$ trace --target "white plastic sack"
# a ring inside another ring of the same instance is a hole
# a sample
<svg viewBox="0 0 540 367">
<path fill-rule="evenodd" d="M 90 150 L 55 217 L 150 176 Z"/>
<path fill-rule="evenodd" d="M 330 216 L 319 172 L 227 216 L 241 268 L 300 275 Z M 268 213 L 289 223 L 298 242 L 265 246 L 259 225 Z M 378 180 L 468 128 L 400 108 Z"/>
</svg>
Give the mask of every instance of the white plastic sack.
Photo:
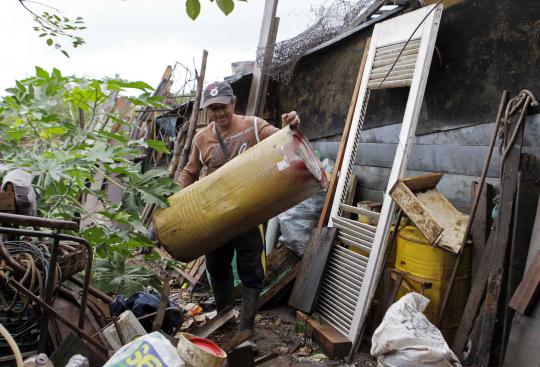
<svg viewBox="0 0 540 367">
<path fill-rule="evenodd" d="M 382 322 L 373 334 L 372 341 L 371 354 L 378 358 L 378 367 L 415 367 L 419 366 L 432 367 L 457 367 L 461 365 L 457 357 L 448 346 L 441 333 L 426 317 L 423 312 L 429 303 L 429 299 L 417 293 L 408 293 L 388 309 Z"/>
<path fill-rule="evenodd" d="M 120 348 L 109 360 L 103 367 L 150 366 L 177 367 L 187 366 L 177 352 L 176 348 L 170 343 L 168 339 L 159 332 L 152 332 L 152 333 L 142 336 Z"/>
</svg>

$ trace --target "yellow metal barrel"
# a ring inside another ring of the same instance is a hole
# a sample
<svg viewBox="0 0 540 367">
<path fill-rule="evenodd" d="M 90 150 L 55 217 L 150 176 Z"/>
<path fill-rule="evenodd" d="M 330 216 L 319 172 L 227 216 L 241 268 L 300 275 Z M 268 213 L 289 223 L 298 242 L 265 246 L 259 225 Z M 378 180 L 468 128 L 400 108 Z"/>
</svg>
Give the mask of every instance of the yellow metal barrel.
<svg viewBox="0 0 540 367">
<path fill-rule="evenodd" d="M 398 235 L 395 268 L 406 273 L 398 294 L 398 298 L 411 291 L 422 294 L 431 300 L 424 313 L 432 323 L 436 323 L 442 300 L 451 276 L 456 256 L 452 253 L 431 245 L 418 228 L 411 226 L 405 226 L 399 230 Z M 471 258 L 470 247 L 466 246 L 465 250 L 449 300 L 443 320 L 443 325 L 437 325 L 450 343 L 456 330 L 466 303 L 470 288 L 470 278 Z"/>
<path fill-rule="evenodd" d="M 182 261 L 190 261 L 218 247 L 231 239 L 299 203 L 328 186 L 328 182 L 320 161 L 314 153 L 309 143 L 299 131 L 285 127 L 224 165 L 206 177 L 182 190 L 169 198 L 170 207 L 156 212 L 153 219 L 157 236 L 161 244 L 176 258 Z"/>
</svg>

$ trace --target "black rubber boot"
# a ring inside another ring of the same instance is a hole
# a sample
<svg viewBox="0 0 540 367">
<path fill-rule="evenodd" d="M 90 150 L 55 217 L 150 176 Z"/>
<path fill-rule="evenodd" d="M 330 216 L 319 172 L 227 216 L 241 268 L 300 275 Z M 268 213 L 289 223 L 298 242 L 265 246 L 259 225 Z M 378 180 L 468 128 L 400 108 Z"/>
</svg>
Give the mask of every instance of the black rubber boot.
<svg viewBox="0 0 540 367">
<path fill-rule="evenodd" d="M 234 306 L 235 302 L 234 287 L 234 283 L 232 277 L 224 279 L 216 280 L 212 280 L 211 283 L 215 301 L 216 303 L 216 308 L 218 313 L 224 309 L 229 306 Z"/>
<path fill-rule="evenodd" d="M 240 320 L 239 327 L 241 331 L 247 329 L 253 330 L 254 326 L 254 322 L 257 309 L 260 292 L 259 290 L 245 287 L 242 287 L 242 303 L 240 315 Z"/>
</svg>

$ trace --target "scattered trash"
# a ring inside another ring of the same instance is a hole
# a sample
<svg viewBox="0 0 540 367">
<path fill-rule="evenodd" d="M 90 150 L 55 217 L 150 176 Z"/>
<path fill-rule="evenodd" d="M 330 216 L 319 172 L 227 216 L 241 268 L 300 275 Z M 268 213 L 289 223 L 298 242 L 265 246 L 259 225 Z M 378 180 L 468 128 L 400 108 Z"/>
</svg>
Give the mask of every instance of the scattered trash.
<svg viewBox="0 0 540 367">
<path fill-rule="evenodd" d="M 142 365 L 155 366 L 180 367 L 186 365 L 185 363 L 169 340 L 159 332 L 152 332 L 152 333 L 142 336 L 119 349 L 109 360 L 104 366 L 105 367 L 144 366 Z"/>
<path fill-rule="evenodd" d="M 23 366 L 26 367 L 53 367 L 53 365 L 49 359 L 46 354 L 42 353 L 28 358 L 23 362 Z"/>
<path fill-rule="evenodd" d="M 89 360 L 84 356 L 80 354 L 75 354 L 77 355 L 72 356 L 68 362 L 65 367 L 90 367 Z"/>
<path fill-rule="evenodd" d="M 326 355 L 322 353 L 317 353 L 319 354 L 316 354 L 310 357 L 314 360 L 319 361 L 326 359 L 328 359 L 328 357 Z"/>
<path fill-rule="evenodd" d="M 130 342 L 136 338 L 147 334 L 146 331 L 131 311 L 127 310 L 122 313 L 118 319 L 103 330 L 103 334 L 113 351 L 117 351 L 124 345 Z"/>
<path fill-rule="evenodd" d="M 378 367 L 411 367 L 422 366 L 429 367 L 450 366 L 457 367 L 461 366 L 459 360 L 448 346 L 441 333 L 426 317 L 423 312 L 429 303 L 429 299 L 417 293 L 409 293 L 403 297 L 389 308 L 382 322 L 373 334 L 372 341 L 371 354 L 378 358 Z"/>
<path fill-rule="evenodd" d="M 143 327 L 148 331 L 152 331 L 152 318 L 150 315 L 154 316 L 157 311 L 160 301 L 159 295 L 146 292 L 138 292 L 125 299 L 121 294 L 116 298 L 114 302 L 110 304 L 110 312 L 112 316 L 118 316 L 126 310 L 131 310 L 136 317 L 140 320 Z M 162 327 L 163 331 L 169 334 L 177 327 L 182 324 L 183 317 L 178 306 L 169 300 L 167 304 L 167 308 Z M 148 317 L 143 316 L 148 315 Z"/>
<path fill-rule="evenodd" d="M 178 353 L 185 362 L 191 367 L 219 367 L 223 365 L 227 357 L 227 355 L 224 350 L 219 347 L 218 345 L 207 339 L 197 337 L 187 333 L 181 333 L 179 336 L 179 340 L 177 348 Z"/>
</svg>

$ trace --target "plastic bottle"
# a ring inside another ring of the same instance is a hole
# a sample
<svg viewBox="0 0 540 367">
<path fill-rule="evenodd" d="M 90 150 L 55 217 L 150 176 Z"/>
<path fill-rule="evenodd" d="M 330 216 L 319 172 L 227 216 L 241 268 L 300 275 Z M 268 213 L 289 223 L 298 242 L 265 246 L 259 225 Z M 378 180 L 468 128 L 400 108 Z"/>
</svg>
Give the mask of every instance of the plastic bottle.
<svg viewBox="0 0 540 367">
<path fill-rule="evenodd" d="M 68 362 L 65 366 L 66 367 L 89 367 L 89 360 L 84 356 L 79 354 L 75 354 L 77 355 L 72 356 Z"/>
</svg>

